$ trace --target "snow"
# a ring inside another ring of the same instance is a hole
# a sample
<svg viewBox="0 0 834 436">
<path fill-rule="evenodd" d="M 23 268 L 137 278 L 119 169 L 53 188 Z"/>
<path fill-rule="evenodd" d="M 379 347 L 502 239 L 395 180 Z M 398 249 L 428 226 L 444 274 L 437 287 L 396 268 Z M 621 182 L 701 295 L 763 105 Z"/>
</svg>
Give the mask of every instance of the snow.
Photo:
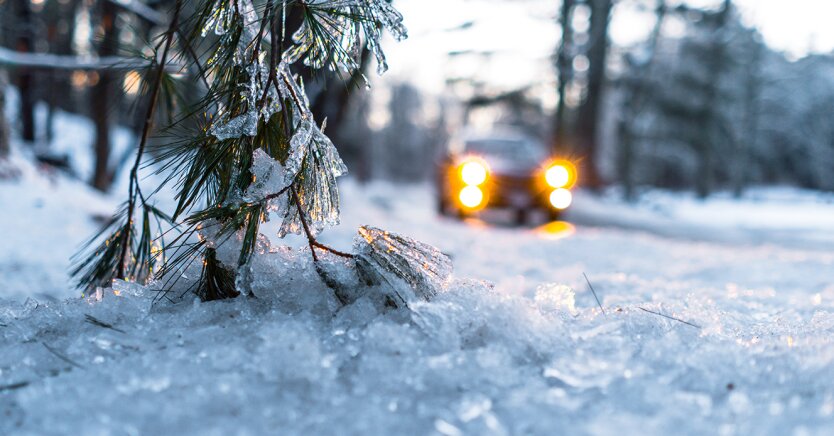
<svg viewBox="0 0 834 436">
<path fill-rule="evenodd" d="M 633 206 L 610 197 L 596 198 L 580 192 L 566 220 L 529 228 L 503 226 L 501 213 L 461 222 L 435 216 L 430 187 L 342 181 L 343 223 L 321 234 L 321 241 L 348 251 L 361 225 L 373 225 L 431 244 L 453 260 L 455 273 L 429 302 L 411 301 L 407 308 L 392 309 L 368 293 L 358 293 L 343 307 L 315 271 L 302 240 L 289 249 L 263 243 L 252 263 L 254 297 L 200 304 L 190 297 L 171 303 L 148 288 L 122 283 L 80 299 L 67 283 L 67 258 L 97 225 L 91 216 L 106 213 L 117 206 L 118 193 L 106 198 L 66 176 L 31 164 L 31 157 L 17 149 L 10 160 L 23 173 L 18 181 L 0 181 L 0 414 L 0 434 L 267 434 L 279 431 L 283 434 L 554 434 L 830 434 L 834 428 L 834 299 L 831 196 L 786 188 L 755 189 L 739 202 L 722 195 L 703 201 L 669 193 L 651 192 Z M 324 267 L 343 283 L 361 289 L 342 259 L 322 253 Z M 582 275 L 587 274 L 604 308 L 603 314 Z M 273 221 L 263 228 L 272 234 L 281 223 Z"/>
<path fill-rule="evenodd" d="M 72 179 L 54 170 L 32 164 L 33 159 L 14 148 L 9 161 L 21 174 L 17 180 L 0 180 L 0 268 L 0 297 L 19 299 L 29 296 L 50 299 L 62 299 L 78 295 L 68 284 L 69 278 L 67 271 L 70 257 L 78 247 L 98 226 L 95 218 L 107 219 L 118 203 L 95 192 L 82 181 Z"/>
</svg>

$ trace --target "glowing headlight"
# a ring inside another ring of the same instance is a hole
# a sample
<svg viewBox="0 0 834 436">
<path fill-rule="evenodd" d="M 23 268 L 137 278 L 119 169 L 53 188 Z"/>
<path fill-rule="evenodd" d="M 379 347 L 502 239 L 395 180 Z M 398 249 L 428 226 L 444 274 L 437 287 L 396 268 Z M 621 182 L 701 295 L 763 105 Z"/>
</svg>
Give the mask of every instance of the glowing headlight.
<svg viewBox="0 0 834 436">
<path fill-rule="evenodd" d="M 572 201 L 572 193 L 568 190 L 564 188 L 558 188 L 551 193 L 549 199 L 552 206 L 557 209 L 565 209 L 571 205 Z"/>
<path fill-rule="evenodd" d="M 459 199 L 462 205 L 468 208 L 475 208 L 481 205 L 484 199 L 484 195 L 480 188 L 473 186 L 466 186 L 460 191 L 459 195 Z"/>
<path fill-rule="evenodd" d="M 460 175 L 463 182 L 468 185 L 475 186 L 479 185 L 485 182 L 487 178 L 488 171 L 485 165 L 476 161 L 470 161 L 463 164 L 460 170 Z"/>
<path fill-rule="evenodd" d="M 552 166 L 546 170 L 545 177 L 546 181 L 551 187 L 556 188 L 561 188 L 569 184 L 571 176 L 569 170 L 565 166 L 557 164 Z"/>
</svg>

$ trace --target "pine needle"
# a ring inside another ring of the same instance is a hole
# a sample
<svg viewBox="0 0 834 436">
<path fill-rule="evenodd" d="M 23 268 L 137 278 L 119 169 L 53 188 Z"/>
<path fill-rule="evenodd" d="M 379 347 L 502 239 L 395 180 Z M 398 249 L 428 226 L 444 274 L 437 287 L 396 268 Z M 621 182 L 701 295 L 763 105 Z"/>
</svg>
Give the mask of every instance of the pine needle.
<svg viewBox="0 0 834 436">
<path fill-rule="evenodd" d="M 121 333 L 126 334 L 126 332 L 110 324 L 100 320 L 86 313 L 85 318 L 86 322 L 104 328 L 113 330 Z"/>
<path fill-rule="evenodd" d="M 702 327 L 696 324 L 668 315 L 662 313 L 649 310 L 642 307 L 638 307 L 640 310 L 672 320 L 691 326 L 696 328 L 701 329 Z"/>
<path fill-rule="evenodd" d="M 607 316 L 607 315 L 596 292 L 586 274 L 583 271 L 583 276 L 585 279 L 599 307 L 603 314 L 603 315 Z"/>
<path fill-rule="evenodd" d="M 80 369 L 84 368 L 79 364 L 68 357 L 62 354 L 45 343 L 41 342 L 42 345 L 51 353 L 60 359 L 69 364 Z"/>
<path fill-rule="evenodd" d="M 22 381 L 20 382 L 13 383 L 6 385 L 0 385 L 0 392 L 7 391 L 9 391 L 19 389 L 27 386 L 31 383 L 28 381 Z"/>
</svg>

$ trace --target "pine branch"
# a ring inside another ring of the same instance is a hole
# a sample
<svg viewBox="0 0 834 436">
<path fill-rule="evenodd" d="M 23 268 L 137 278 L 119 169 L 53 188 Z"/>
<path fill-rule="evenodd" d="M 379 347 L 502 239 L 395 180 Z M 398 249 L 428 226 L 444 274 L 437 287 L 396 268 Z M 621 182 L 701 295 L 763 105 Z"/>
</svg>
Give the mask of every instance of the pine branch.
<svg viewBox="0 0 834 436">
<path fill-rule="evenodd" d="M 165 64 L 171 45 L 174 33 L 177 26 L 182 0 L 176 0 L 174 15 L 167 31 L 165 44 L 159 64 L 150 97 L 150 101 L 147 110 L 145 120 L 136 158 L 130 174 L 128 207 L 127 212 L 128 227 L 132 228 L 134 210 L 136 205 L 137 195 L 141 190 L 138 184 L 138 172 L 143 156 L 152 124 L 164 71 Z M 125 279 L 125 266 L 127 262 L 127 250 L 132 232 L 124 232 L 122 236 L 122 246 L 118 261 L 116 278 Z"/>
</svg>

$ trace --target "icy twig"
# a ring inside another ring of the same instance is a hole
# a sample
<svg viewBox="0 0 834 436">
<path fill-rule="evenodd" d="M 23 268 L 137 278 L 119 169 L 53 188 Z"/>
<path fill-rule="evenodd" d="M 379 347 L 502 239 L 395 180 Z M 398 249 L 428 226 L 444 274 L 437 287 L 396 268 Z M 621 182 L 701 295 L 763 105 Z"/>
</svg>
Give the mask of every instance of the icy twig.
<svg viewBox="0 0 834 436">
<path fill-rule="evenodd" d="M 583 271 L 583 276 L 587 282 L 588 286 L 592 293 L 603 315 L 607 315 L 596 292 L 586 274 Z"/>
<path fill-rule="evenodd" d="M 60 359 L 69 364 L 80 369 L 84 368 L 79 364 L 68 357 L 60 353 L 56 350 L 46 344 L 47 343 L 42 342 L 40 343 L 51 353 Z"/>
<path fill-rule="evenodd" d="M 100 320 L 86 313 L 85 317 L 85 321 L 96 326 L 104 328 L 113 330 L 121 333 L 126 334 L 126 332 L 110 324 Z"/>
<path fill-rule="evenodd" d="M 338 256 L 346 258 L 353 258 L 354 255 L 336 250 L 317 241 L 310 229 L 297 193 L 295 188 L 290 185 L 290 187 L 294 203 L 298 210 L 301 223 L 308 241 L 313 259 L 316 263 L 318 261 L 318 257 L 315 251 L 315 247 L 332 253 Z"/>
<path fill-rule="evenodd" d="M 702 327 L 693 323 L 671 316 L 662 313 L 649 310 L 642 307 L 637 307 L 642 311 L 656 315 L 685 324 L 696 328 L 701 329 Z"/>
</svg>

